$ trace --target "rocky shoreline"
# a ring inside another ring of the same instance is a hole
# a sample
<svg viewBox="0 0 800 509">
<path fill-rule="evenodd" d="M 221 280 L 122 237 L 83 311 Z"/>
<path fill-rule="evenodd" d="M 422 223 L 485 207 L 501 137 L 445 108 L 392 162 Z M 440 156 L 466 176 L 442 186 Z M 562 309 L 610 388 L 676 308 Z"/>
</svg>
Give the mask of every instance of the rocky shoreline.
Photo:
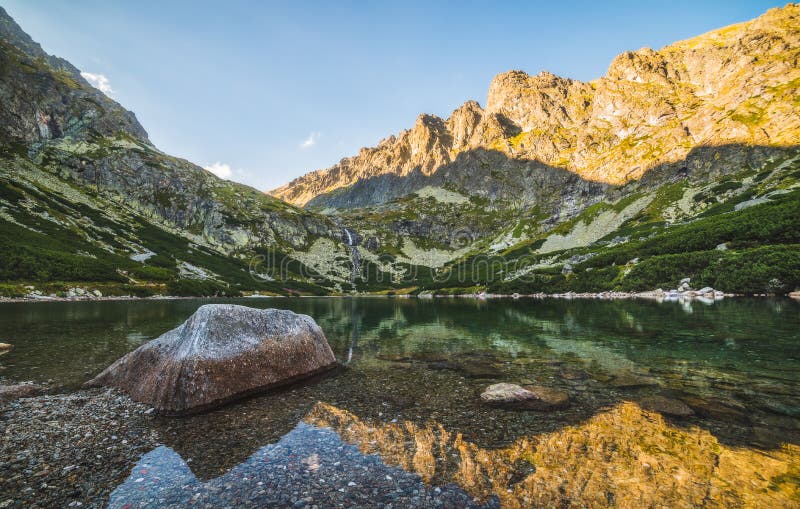
<svg viewBox="0 0 800 509">
<path fill-rule="evenodd" d="M 29 295 L 22 297 L 0 297 L 0 303 L 13 303 L 24 302 L 28 303 L 39 302 L 90 302 L 113 301 L 131 301 L 154 300 L 175 300 L 184 299 L 207 298 L 199 296 L 195 297 L 189 296 L 153 296 L 147 297 L 127 296 L 102 296 L 88 295 L 65 297 L 67 296 L 45 295 Z"/>
<path fill-rule="evenodd" d="M 23 398 L 0 405 L 0 509 L 67 507 L 183 507 L 194 504 L 204 507 L 430 507 L 498 508 L 496 497 L 479 503 L 456 485 L 432 486 L 423 483 L 417 474 L 386 464 L 378 456 L 361 454 L 355 446 L 344 443 L 335 433 L 325 428 L 304 429 L 302 422 L 292 433 L 253 455 L 259 461 L 256 467 L 246 461 L 241 465 L 259 480 L 256 486 L 238 478 L 234 481 L 225 476 L 236 475 L 236 468 L 221 476 L 187 480 L 182 467 L 189 468 L 181 457 L 164 445 L 165 435 L 174 434 L 172 427 L 181 428 L 180 422 L 169 424 L 146 405 L 139 404 L 115 389 L 88 389 L 70 393 Z M 182 464 L 165 469 L 149 458 L 167 451 Z M 311 453 L 319 447 L 322 453 L 299 459 L 294 454 L 306 445 Z"/>
<path fill-rule="evenodd" d="M 131 468 L 141 456 L 159 444 L 156 435 L 146 424 L 153 418 L 148 414 L 148 407 L 135 402 L 118 391 L 98 389 L 65 394 L 47 395 L 18 399 L 0 406 L 0 427 L 2 431 L 0 448 L 0 508 L 67 507 L 104 507 L 112 488 L 122 482 L 130 473 Z"/>
<path fill-rule="evenodd" d="M 733 297 L 787 297 L 800 300 L 800 291 L 795 291 L 784 294 L 762 293 L 749 295 L 726 292 L 709 288 L 696 290 L 689 288 L 668 290 L 659 289 L 639 292 L 611 291 L 587 292 L 545 293 L 522 294 L 518 293 L 508 294 L 485 293 L 453 294 L 446 295 L 425 291 L 415 295 L 407 294 L 393 295 L 366 293 L 314 296 L 299 295 L 291 298 L 309 298 L 370 297 L 413 298 L 472 298 L 483 299 L 510 298 L 514 299 L 527 298 L 544 299 L 548 298 L 565 299 L 592 299 L 611 300 L 634 299 L 650 299 L 660 301 L 677 301 L 696 300 L 707 303 Z M 207 299 L 289 298 L 285 296 L 256 294 L 239 297 L 173 296 L 158 295 L 146 297 L 126 296 L 99 296 L 92 292 L 65 296 L 32 294 L 22 297 L 0 297 L 0 303 L 67 302 L 132 301 Z"/>
<path fill-rule="evenodd" d="M 420 298 L 466 298 L 489 299 L 504 298 L 518 299 L 523 298 L 546 299 L 550 298 L 559 299 L 600 299 L 611 300 L 634 299 L 650 299 L 662 301 L 679 301 L 683 300 L 716 301 L 733 297 L 778 297 L 783 296 L 778 294 L 761 294 L 747 295 L 721 292 L 717 291 L 712 293 L 701 293 L 697 291 L 664 291 L 659 289 L 654 291 L 636 292 L 605 291 L 599 292 L 536 293 L 532 294 L 496 294 L 490 293 L 446 295 L 434 294 L 427 294 L 416 296 Z M 793 292 L 787 296 L 794 298 L 800 298 L 800 292 Z"/>
</svg>

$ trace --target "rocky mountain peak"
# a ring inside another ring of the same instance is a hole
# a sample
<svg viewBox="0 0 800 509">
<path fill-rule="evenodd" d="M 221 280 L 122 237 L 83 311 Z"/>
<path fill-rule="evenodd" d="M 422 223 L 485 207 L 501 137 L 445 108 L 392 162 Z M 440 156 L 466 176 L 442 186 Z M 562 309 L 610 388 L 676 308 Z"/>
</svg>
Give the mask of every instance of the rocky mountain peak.
<svg viewBox="0 0 800 509">
<path fill-rule="evenodd" d="M 424 114 L 419 115 L 416 121 L 416 126 L 423 126 L 427 128 L 438 129 L 443 128 L 443 120 L 439 117 L 435 115 L 429 114 L 424 113 Z"/>
<path fill-rule="evenodd" d="M 478 111 L 482 112 L 483 110 L 478 101 L 474 100 L 468 100 L 459 107 L 454 110 L 454 114 L 457 111 Z"/>
<path fill-rule="evenodd" d="M 192 286 L 191 294 L 238 294 L 237 286 L 271 288 L 281 292 L 293 287 L 293 281 L 274 282 L 266 267 L 256 278 L 249 275 L 246 260 L 258 250 L 274 248 L 307 267 L 331 269 L 331 260 L 307 255 L 317 240 L 321 251 L 333 257 L 342 231 L 328 218 L 299 210 L 250 187 L 222 179 L 188 161 L 167 154 L 153 147 L 135 116 L 84 80 L 77 69 L 66 61 L 46 54 L 4 11 L 0 10 L 0 197 L 0 223 L 3 227 L 4 257 L 0 266 L 8 269 L 18 260 L 36 260 L 37 272 L 28 269 L 25 276 L 44 281 L 63 281 L 99 277 L 98 281 L 136 284 L 142 289 L 173 284 Z M 304 287 L 315 287 L 304 275 L 296 274 Z M 156 270 L 150 258 L 162 260 Z"/>
<path fill-rule="evenodd" d="M 500 75 L 493 80 L 489 89 L 487 101 L 487 112 L 499 114 L 518 126 L 521 131 L 573 125 L 579 120 L 585 107 L 579 100 L 588 86 L 570 79 L 560 77 L 548 72 L 543 72 L 532 77 L 521 71 L 512 71 Z"/>
<path fill-rule="evenodd" d="M 0 8 L 0 66 L 2 77 L 0 84 L 0 94 L 3 98 L 4 106 L 0 112 L 0 139 L 19 143 L 41 143 L 52 139 L 66 137 L 81 140 L 96 134 L 107 135 L 123 133 L 145 143 L 150 143 L 146 132 L 132 112 L 126 110 L 118 103 L 90 85 L 81 75 L 79 70 L 66 60 L 48 54 L 27 34 L 19 26 L 4 9 Z"/>
<path fill-rule="evenodd" d="M 611 80 L 626 81 L 641 83 L 667 84 L 680 78 L 674 67 L 667 61 L 663 55 L 649 48 L 643 48 L 637 51 L 628 51 L 619 55 L 614 59 L 609 67 L 606 77 Z"/>
<path fill-rule="evenodd" d="M 419 169 L 427 176 L 446 166 L 451 173 L 458 155 L 467 150 L 490 150 L 500 152 L 510 159 L 559 167 L 587 180 L 617 185 L 640 178 L 651 169 L 670 165 L 691 156 L 696 148 L 707 146 L 796 144 L 800 131 L 800 117 L 797 106 L 800 77 L 800 5 L 790 4 L 783 8 L 771 10 L 755 20 L 726 27 L 656 50 L 648 48 L 623 52 L 612 61 L 605 76 L 587 83 L 542 72 L 534 76 L 517 69 L 499 74 L 490 82 L 485 110 L 475 101 L 464 102 L 446 121 L 430 115 L 420 116 L 414 128 L 401 134 L 392 142 L 383 143 L 366 158 L 354 157 L 331 168 L 302 177 L 271 193 L 296 205 L 378 175 L 405 176 Z M 384 191 L 369 193 L 368 203 L 378 203 L 398 194 Z M 347 196 L 337 192 L 337 203 L 347 203 Z M 471 161 L 461 171 L 474 171 Z M 413 191 L 413 186 L 402 186 L 403 192 Z M 364 184 L 352 192 L 363 192 Z M 326 202 L 322 196 L 314 204 Z"/>
<path fill-rule="evenodd" d="M 477 128 L 483 119 L 484 115 L 484 111 L 477 101 L 471 100 L 466 102 L 452 112 L 447 121 L 447 129 L 451 132 L 452 138 L 452 149 L 459 150 L 468 147 L 480 140 L 473 140 Z"/>
<path fill-rule="evenodd" d="M 77 69 L 65 60 L 47 54 L 42 48 L 39 43 L 36 42 L 26 33 L 22 29 L 10 15 L 0 6 L 0 37 L 14 46 L 29 57 L 46 59 L 53 66 L 75 71 L 78 75 Z"/>
</svg>

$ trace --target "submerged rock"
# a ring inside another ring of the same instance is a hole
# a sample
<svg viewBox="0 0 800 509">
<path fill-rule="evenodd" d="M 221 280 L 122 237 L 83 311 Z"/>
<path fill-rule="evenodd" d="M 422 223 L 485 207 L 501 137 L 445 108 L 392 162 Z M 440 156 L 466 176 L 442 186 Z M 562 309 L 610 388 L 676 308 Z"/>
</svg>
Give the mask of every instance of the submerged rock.
<svg viewBox="0 0 800 509">
<path fill-rule="evenodd" d="M 490 363 L 488 362 L 483 362 L 475 360 L 461 363 L 455 365 L 455 369 L 470 378 L 494 378 L 502 375 L 502 371 Z"/>
<path fill-rule="evenodd" d="M 578 381 L 587 379 L 590 376 L 586 372 L 582 370 L 572 369 L 567 369 L 562 371 L 561 371 L 559 375 L 562 379 L 570 381 Z"/>
<path fill-rule="evenodd" d="M 43 387 L 33 383 L 22 383 L 24 384 L 0 385 L 0 402 L 7 402 L 22 398 L 37 396 L 43 393 Z"/>
<path fill-rule="evenodd" d="M 623 371 L 614 374 L 614 378 L 609 382 L 612 387 L 623 389 L 631 389 L 659 385 L 657 380 L 649 376 L 641 375 L 627 371 Z"/>
<path fill-rule="evenodd" d="M 505 408 L 537 410 L 552 410 L 564 408 L 569 405 L 569 395 L 564 391 L 541 386 L 529 386 L 523 387 L 515 384 L 499 383 L 487 387 L 481 395 L 481 401 L 486 404 Z"/>
<path fill-rule="evenodd" d="M 114 386 L 127 392 L 133 399 L 152 406 L 159 412 L 169 414 L 186 414 L 212 408 L 241 397 L 298 380 L 335 367 L 336 360 L 323 332 L 312 318 L 289 311 L 273 309 L 260 310 L 236 305 L 212 304 L 202 306 L 183 324 L 122 357 L 90 382 L 86 386 Z"/>
<path fill-rule="evenodd" d="M 694 411 L 682 401 L 661 396 L 656 395 L 641 400 L 640 405 L 644 409 L 657 412 L 667 416 L 678 417 L 688 417 L 694 414 Z"/>
<path fill-rule="evenodd" d="M 749 425 L 751 422 L 750 418 L 746 413 L 746 408 L 731 401 L 724 401 L 713 398 L 704 398 L 692 396 L 688 396 L 683 399 L 699 416 L 730 423 L 733 422 L 744 425 Z"/>
</svg>

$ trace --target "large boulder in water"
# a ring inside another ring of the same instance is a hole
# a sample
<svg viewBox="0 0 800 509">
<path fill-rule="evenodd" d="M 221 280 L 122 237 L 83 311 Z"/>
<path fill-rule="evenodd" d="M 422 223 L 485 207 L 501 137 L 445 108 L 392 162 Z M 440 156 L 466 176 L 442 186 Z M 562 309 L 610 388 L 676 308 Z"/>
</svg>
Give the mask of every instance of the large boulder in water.
<svg viewBox="0 0 800 509">
<path fill-rule="evenodd" d="M 323 332 L 311 317 L 285 310 L 271 309 L 263 310 L 228 304 L 210 304 L 201 307 L 181 325 L 122 357 L 89 382 L 86 386 L 113 386 L 127 392 L 133 399 L 152 406 L 161 413 L 177 415 L 209 409 L 250 394 L 289 383 L 329 369 L 336 365 L 336 360 Z"/>
</svg>

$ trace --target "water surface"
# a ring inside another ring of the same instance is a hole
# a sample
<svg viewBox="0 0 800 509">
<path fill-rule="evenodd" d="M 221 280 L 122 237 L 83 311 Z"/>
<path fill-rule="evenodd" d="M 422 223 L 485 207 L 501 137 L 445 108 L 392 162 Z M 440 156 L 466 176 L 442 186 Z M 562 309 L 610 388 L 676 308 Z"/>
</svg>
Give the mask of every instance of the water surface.
<svg viewBox="0 0 800 509">
<path fill-rule="evenodd" d="M 667 473 L 670 459 L 677 455 L 683 468 L 705 482 L 731 483 L 732 476 L 749 472 L 738 463 L 779 471 L 789 463 L 800 436 L 800 303 L 787 299 L 729 299 L 713 304 L 642 301 L 341 298 L 297 299 L 243 299 L 232 301 L 254 307 L 280 307 L 311 315 L 324 330 L 343 368 L 320 378 L 187 419 L 158 419 L 155 424 L 165 444 L 142 462 L 176 465 L 177 485 L 209 496 L 215 483 L 231 481 L 231 473 L 254 480 L 265 474 L 255 459 L 283 443 L 303 444 L 292 462 L 323 456 L 322 465 L 336 465 L 333 451 L 347 451 L 329 444 L 330 432 L 365 455 L 418 476 L 421 484 L 413 488 L 424 495 L 426 489 L 452 483 L 484 504 L 496 496 L 506 506 L 560 502 L 543 497 L 548 461 L 535 456 L 548 449 L 548 457 L 580 458 L 601 443 L 646 451 L 636 456 L 635 465 L 648 465 L 640 483 L 657 491 L 659 466 Z M 11 380 L 49 381 L 63 390 L 74 390 L 121 355 L 184 321 L 199 306 L 212 300 L 10 303 L 0 305 L 0 339 L 16 347 L 0 358 L 1 376 Z M 550 412 L 517 412 L 483 407 L 477 400 L 482 389 L 495 382 L 544 385 L 569 391 L 572 403 L 568 409 Z M 683 419 L 656 419 L 638 409 L 636 403 L 655 394 L 688 403 L 696 415 Z M 133 475 L 117 492 L 117 501 L 141 491 L 153 479 Z M 579 493 L 558 495 L 586 502 L 592 484 L 587 480 Z M 586 440 L 580 454 L 560 449 L 567 435 L 574 444 Z M 608 453 L 598 460 L 602 465 L 633 460 Z M 764 488 L 781 493 L 783 478 L 777 475 Z M 357 469 L 351 456 L 344 457 L 335 468 Z M 245 482 L 232 484 L 243 494 L 258 493 Z M 605 486 L 605 502 L 622 496 Z M 709 473 L 700 467 L 710 461 L 722 466 Z M 739 466 L 726 473 L 725 460 Z M 312 478 L 318 471 L 303 467 Z"/>
</svg>

